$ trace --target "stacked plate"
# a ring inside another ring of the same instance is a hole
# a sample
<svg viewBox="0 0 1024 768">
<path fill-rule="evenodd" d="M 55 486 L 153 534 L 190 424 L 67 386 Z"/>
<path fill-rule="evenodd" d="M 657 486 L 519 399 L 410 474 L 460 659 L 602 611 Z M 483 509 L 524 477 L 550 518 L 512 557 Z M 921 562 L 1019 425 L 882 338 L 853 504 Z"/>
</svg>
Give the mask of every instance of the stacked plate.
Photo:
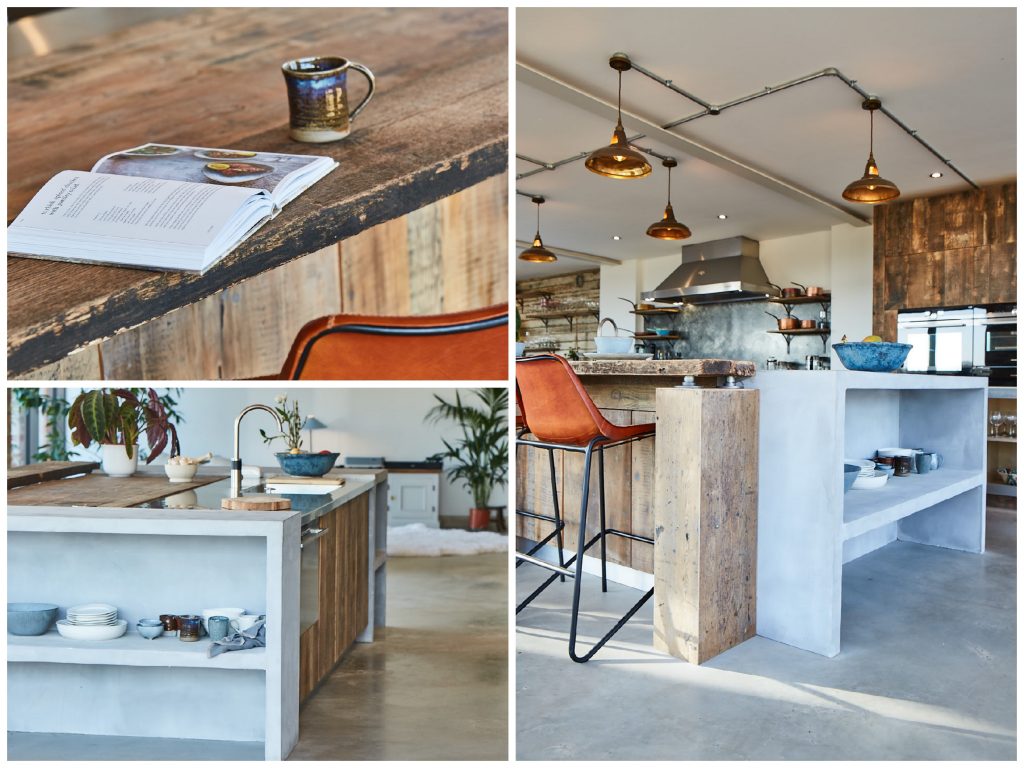
<svg viewBox="0 0 1024 768">
<path fill-rule="evenodd" d="M 852 459 L 846 458 L 848 459 L 844 459 L 844 463 L 858 466 L 860 469 L 858 473 L 858 478 L 874 476 L 875 468 L 875 462 L 870 460 Z"/>
<path fill-rule="evenodd" d="M 126 631 L 127 621 L 117 617 L 117 608 L 107 604 L 93 603 L 70 607 L 67 611 L 67 618 L 56 622 L 58 631 L 65 638 L 81 640 L 107 640 L 121 637 Z"/>
<path fill-rule="evenodd" d="M 844 459 L 844 463 L 855 465 L 859 467 L 859 472 L 852 485 L 852 489 L 875 489 L 883 487 L 886 483 L 888 479 L 888 473 L 883 470 L 876 470 L 874 461 L 869 460 L 849 459 Z"/>
</svg>

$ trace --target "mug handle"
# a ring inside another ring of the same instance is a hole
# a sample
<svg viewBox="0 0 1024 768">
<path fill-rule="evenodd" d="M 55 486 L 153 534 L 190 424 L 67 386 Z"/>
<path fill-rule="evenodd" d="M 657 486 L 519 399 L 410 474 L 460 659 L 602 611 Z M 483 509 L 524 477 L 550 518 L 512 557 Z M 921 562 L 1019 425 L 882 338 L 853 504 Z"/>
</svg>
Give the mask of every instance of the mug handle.
<svg viewBox="0 0 1024 768">
<path fill-rule="evenodd" d="M 365 66 L 355 62 L 349 61 L 349 67 L 358 71 L 364 75 L 368 81 L 369 88 L 368 92 L 364 98 L 355 108 L 350 111 L 349 120 L 353 121 L 368 103 L 373 95 L 375 88 L 375 78 L 372 72 Z"/>
</svg>

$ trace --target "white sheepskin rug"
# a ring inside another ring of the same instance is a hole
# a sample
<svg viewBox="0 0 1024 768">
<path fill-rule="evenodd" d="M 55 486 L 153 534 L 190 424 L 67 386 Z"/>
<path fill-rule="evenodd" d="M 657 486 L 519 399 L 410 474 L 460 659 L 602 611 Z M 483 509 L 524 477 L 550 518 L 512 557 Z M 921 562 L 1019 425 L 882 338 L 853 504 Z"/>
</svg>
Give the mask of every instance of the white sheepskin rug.
<svg viewBox="0 0 1024 768">
<path fill-rule="evenodd" d="M 475 532 L 457 529 L 446 529 L 430 528 L 422 524 L 411 524 L 403 526 L 388 528 L 387 553 L 389 557 L 414 556 L 471 555 L 477 554 L 508 551 L 508 536 L 488 531 Z"/>
</svg>

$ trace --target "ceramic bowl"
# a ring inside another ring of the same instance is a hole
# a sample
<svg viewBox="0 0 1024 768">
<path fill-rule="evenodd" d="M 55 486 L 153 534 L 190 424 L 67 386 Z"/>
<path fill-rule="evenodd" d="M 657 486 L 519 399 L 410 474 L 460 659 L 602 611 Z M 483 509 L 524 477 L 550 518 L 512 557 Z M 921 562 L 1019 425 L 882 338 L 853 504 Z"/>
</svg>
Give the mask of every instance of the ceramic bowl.
<svg viewBox="0 0 1024 768">
<path fill-rule="evenodd" d="M 659 336 L 667 336 L 671 333 L 671 329 L 653 329 L 653 333 Z"/>
<path fill-rule="evenodd" d="M 895 371 L 903 365 L 912 348 L 912 345 L 890 342 L 846 342 L 832 345 L 840 360 L 847 369 L 855 371 L 886 372 Z"/>
<path fill-rule="evenodd" d="M 196 474 L 198 467 L 196 464 L 164 464 L 165 471 L 171 483 L 183 483 L 190 482 Z"/>
<path fill-rule="evenodd" d="M 634 340 L 628 337 L 602 336 L 595 336 L 596 351 L 601 354 L 623 354 L 632 351 Z"/>
<path fill-rule="evenodd" d="M 58 608 L 55 604 L 35 603 L 8 603 L 8 632 L 13 635 L 24 636 L 37 636 L 46 633 L 52 625 L 57 615 Z"/>
<path fill-rule="evenodd" d="M 164 627 L 162 622 L 158 619 L 148 619 L 141 619 L 137 622 L 136 627 L 139 634 L 146 639 L 154 639 L 161 636 L 164 632 Z"/>
<path fill-rule="evenodd" d="M 844 493 L 850 490 L 859 473 L 861 468 L 857 465 L 856 464 L 844 464 Z"/>
<path fill-rule="evenodd" d="M 891 465 L 883 464 L 876 464 L 875 467 L 876 471 L 880 471 L 885 472 L 888 477 L 892 477 L 895 471 L 895 466 Z"/>
<path fill-rule="evenodd" d="M 886 485 L 889 475 L 883 471 L 876 471 L 872 476 L 864 477 L 857 477 L 854 481 L 852 488 L 861 490 L 878 489 Z"/>
<path fill-rule="evenodd" d="M 127 620 L 120 619 L 113 625 L 75 625 L 66 620 L 58 620 L 56 624 L 60 635 L 68 639 L 94 641 L 109 640 L 121 637 L 127 629 Z"/>
<path fill-rule="evenodd" d="M 321 477 L 333 468 L 340 454 L 336 453 L 304 453 L 294 454 L 286 452 L 280 452 L 275 455 L 282 470 L 288 475 L 308 477 Z"/>
</svg>

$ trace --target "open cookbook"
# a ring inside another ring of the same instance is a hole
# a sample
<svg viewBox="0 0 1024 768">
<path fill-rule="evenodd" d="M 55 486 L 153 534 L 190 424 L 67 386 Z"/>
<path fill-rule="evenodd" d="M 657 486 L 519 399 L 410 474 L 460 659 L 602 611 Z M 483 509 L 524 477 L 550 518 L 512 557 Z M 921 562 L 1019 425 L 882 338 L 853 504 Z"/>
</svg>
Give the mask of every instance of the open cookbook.
<svg viewBox="0 0 1024 768">
<path fill-rule="evenodd" d="M 22 256 L 153 269 L 205 272 L 300 194 L 339 165 L 331 157 L 150 144 L 103 156 L 90 171 L 62 171 L 49 180 L 8 227 L 8 252 Z"/>
</svg>

